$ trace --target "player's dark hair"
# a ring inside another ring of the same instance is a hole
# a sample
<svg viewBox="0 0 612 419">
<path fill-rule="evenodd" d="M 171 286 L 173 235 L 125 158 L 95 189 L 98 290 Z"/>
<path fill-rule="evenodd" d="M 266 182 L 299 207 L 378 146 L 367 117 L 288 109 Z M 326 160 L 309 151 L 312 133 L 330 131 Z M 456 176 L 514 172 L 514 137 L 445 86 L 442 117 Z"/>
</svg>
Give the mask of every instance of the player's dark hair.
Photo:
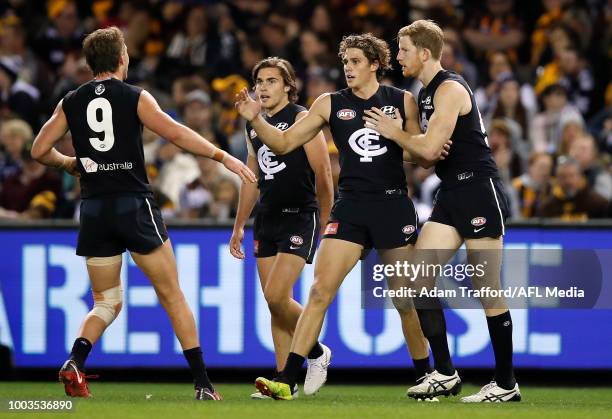
<svg viewBox="0 0 612 419">
<path fill-rule="evenodd" d="M 389 47 L 386 41 L 376 37 L 370 33 L 366 33 L 364 34 L 355 34 L 344 36 L 340 43 L 338 56 L 342 59 L 344 58 L 347 49 L 354 48 L 362 50 L 369 63 L 378 62 L 379 66 L 376 72 L 377 79 L 381 80 L 385 70 L 391 69 L 391 55 Z"/>
<path fill-rule="evenodd" d="M 425 20 L 423 19 L 415 21 L 409 25 L 400 29 L 398 33 L 398 39 L 404 36 L 408 36 L 416 47 L 420 49 L 428 49 L 435 60 L 440 60 L 442 51 L 444 44 L 444 35 L 442 30 L 436 23 L 431 20 Z"/>
<path fill-rule="evenodd" d="M 95 76 L 102 73 L 109 72 L 115 72 L 118 67 L 124 44 L 124 39 L 123 34 L 119 28 L 115 26 L 97 30 L 88 35 L 83 42 L 83 51 L 87 63 Z"/>
<path fill-rule="evenodd" d="M 298 91 L 295 72 L 293 66 L 287 60 L 277 57 L 268 57 L 255 64 L 252 71 L 252 77 L 253 83 L 256 83 L 259 71 L 264 68 L 277 68 L 280 72 L 285 86 L 289 87 L 288 98 L 290 102 L 295 103 L 298 98 Z"/>
</svg>

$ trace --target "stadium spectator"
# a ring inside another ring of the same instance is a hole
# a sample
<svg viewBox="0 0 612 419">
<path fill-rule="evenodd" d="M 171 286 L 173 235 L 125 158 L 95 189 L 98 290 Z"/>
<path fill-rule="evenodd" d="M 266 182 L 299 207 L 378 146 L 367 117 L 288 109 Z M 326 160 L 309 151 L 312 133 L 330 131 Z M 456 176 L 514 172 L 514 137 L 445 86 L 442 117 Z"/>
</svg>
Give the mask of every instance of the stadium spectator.
<svg viewBox="0 0 612 419">
<path fill-rule="evenodd" d="M 210 163 L 210 159 L 198 157 L 197 162 L 201 174 L 191 182 L 183 187 L 180 194 L 180 218 L 198 218 L 208 216 L 214 216 L 211 212 L 216 213 L 219 209 L 212 210 L 215 200 L 214 192 L 217 184 L 225 180 L 229 180 L 233 182 L 237 188 L 239 181 L 233 174 L 220 165 Z M 237 207 L 237 202 L 234 211 Z"/>
<path fill-rule="evenodd" d="M 41 83 L 45 83 L 48 78 L 48 72 L 41 71 L 41 67 L 35 55 L 27 44 L 26 31 L 20 19 L 14 15 L 10 15 L 0 21 L 0 56 L 8 59 L 20 64 L 20 68 L 18 73 L 17 78 L 29 84 L 34 85 Z"/>
<path fill-rule="evenodd" d="M 224 150 L 228 151 L 228 147 L 227 140 L 223 134 L 213 125 L 213 114 L 212 103 L 209 95 L 205 92 L 199 89 L 188 93 L 185 97 L 185 102 L 183 110 L 183 123 L 204 137 L 209 141 Z"/>
<path fill-rule="evenodd" d="M 594 87 L 594 80 L 591 72 L 587 67 L 584 59 L 576 48 L 568 48 L 561 52 L 559 63 L 559 83 L 565 86 L 568 91 L 568 97 L 570 102 L 586 116 L 590 114 L 591 106 L 591 97 Z"/>
<path fill-rule="evenodd" d="M 498 81 L 498 86 L 499 90 L 497 100 L 494 106 L 486 116 L 487 120 L 499 118 L 506 118 L 511 120 L 519 126 L 520 130 L 519 137 L 525 146 L 517 150 L 524 157 L 530 146 L 526 138 L 531 130 L 531 121 L 533 109 L 527 109 L 521 101 L 520 94 L 521 87 L 519 81 L 509 74 L 504 78 Z"/>
<path fill-rule="evenodd" d="M 472 19 L 463 33 L 464 38 L 476 54 L 476 57 L 481 58 L 486 57 L 487 54 L 498 51 L 506 52 L 513 63 L 518 61 L 518 49 L 524 38 L 523 26 L 521 21 L 515 14 L 513 10 L 514 4 L 514 0 L 486 0 L 486 11 L 479 13 Z"/>
<path fill-rule="evenodd" d="M 217 109 L 215 110 L 219 132 L 227 138 L 228 147 L 231 154 L 243 160 L 245 159 L 246 153 L 246 148 L 244 138 L 244 121 L 239 117 L 234 105 L 235 96 L 242 88 L 248 88 L 248 84 L 245 79 L 236 74 L 232 74 L 223 78 L 214 79 L 211 86 L 218 95 L 218 100 L 216 103 Z"/>
<path fill-rule="evenodd" d="M 588 127 L 589 131 L 597 140 L 599 150 L 609 155 L 612 153 L 612 82 L 609 82 L 605 94 L 605 108 L 598 112 L 589 122 Z"/>
<path fill-rule="evenodd" d="M 58 197 L 61 191 L 61 183 L 59 175 L 54 171 L 32 159 L 30 151 L 24 149 L 21 156 L 22 166 L 18 172 L 8 177 L 3 181 L 0 196 L 0 217 L 11 218 L 48 218 L 54 214 Z"/>
<path fill-rule="evenodd" d="M 470 85 L 474 86 L 478 85 L 477 71 L 474 65 L 470 62 L 457 54 L 455 44 L 450 42 L 445 42 L 442 52 L 441 59 L 441 64 L 444 69 L 453 71 L 463 76 Z"/>
<path fill-rule="evenodd" d="M 570 31 L 575 42 L 571 42 L 576 46 L 586 47 L 591 37 L 591 20 L 586 12 L 575 2 L 571 0 L 543 0 L 542 4 L 545 10 L 538 18 L 531 36 L 531 55 L 530 62 L 532 66 L 542 65 L 551 60 L 555 46 L 555 39 L 558 34 L 553 32 L 562 25 L 569 34 Z"/>
<path fill-rule="evenodd" d="M 188 67 L 190 70 L 200 68 L 204 66 L 214 66 L 218 52 L 219 46 L 215 39 L 210 39 L 208 23 L 208 18 L 205 6 L 193 6 L 187 13 L 183 29 L 174 35 L 167 48 L 166 55 L 170 58 L 176 60 L 179 65 Z"/>
<path fill-rule="evenodd" d="M 479 109 L 483 115 L 490 114 L 495 107 L 498 99 L 501 85 L 505 80 L 517 78 L 515 77 L 510 61 L 506 53 L 502 52 L 496 52 L 489 55 L 488 62 L 488 76 L 489 80 L 488 84 L 477 88 L 475 92 L 475 96 Z M 520 101 L 523 106 L 531 112 L 535 111 L 537 107 L 537 102 L 533 87 L 527 83 L 522 83 L 520 87 Z"/>
<path fill-rule="evenodd" d="M 582 134 L 575 139 L 571 144 L 568 152 L 569 156 L 576 160 L 580 166 L 587 181 L 589 186 L 596 192 L 603 197 L 608 200 L 612 199 L 612 176 L 602 166 L 598 158 L 598 152 L 596 143 L 593 137 L 587 134 Z"/>
<path fill-rule="evenodd" d="M 22 154 L 26 148 L 26 145 L 30 144 L 33 140 L 33 133 L 31 128 L 25 121 L 18 119 L 13 119 L 5 122 L 0 126 L 0 144 L 2 147 L 2 154 L 0 154 L 0 185 L 7 178 L 19 172 L 23 165 Z"/>
<path fill-rule="evenodd" d="M 575 160 L 566 156 L 560 156 L 557 162 L 556 175 L 556 184 L 553 189 L 552 196 L 546 201 L 542 205 L 538 211 L 537 215 L 543 217 L 558 218 L 564 221 L 583 221 L 594 218 L 604 218 L 609 216 L 609 202 L 600 195 L 591 189 L 583 174 L 579 163 Z"/>
<path fill-rule="evenodd" d="M 49 24 L 40 28 L 40 32 L 35 35 L 34 43 L 36 52 L 49 67 L 55 71 L 63 64 L 66 54 L 72 52 L 80 53 L 83 36 L 83 30 L 79 18 L 76 2 L 69 0 L 51 0 L 47 2 L 47 12 L 49 20 Z"/>
<path fill-rule="evenodd" d="M 536 151 L 543 151 L 556 154 L 561 142 L 563 130 L 568 122 L 575 122 L 583 125 L 583 119 L 579 111 L 568 102 L 566 89 L 562 86 L 558 84 L 553 84 L 545 89 L 542 93 L 541 97 L 544 107 L 543 111 L 537 114 L 533 120 L 530 136 L 532 149 Z"/>
<path fill-rule="evenodd" d="M 517 203 L 512 200 L 512 179 L 522 173 L 522 162 L 520 156 L 513 150 L 513 144 L 522 141 L 517 138 L 518 133 L 516 127 L 513 131 L 509 122 L 501 119 L 497 119 L 492 121 L 490 129 L 487 131 L 489 144 L 495 161 L 497 165 L 502 182 L 511 201 L 509 207 L 511 217 L 514 217 L 518 211 Z"/>
<path fill-rule="evenodd" d="M 213 200 L 209 206 L 207 216 L 214 218 L 217 221 L 228 222 L 235 218 L 238 204 L 239 190 L 235 182 L 230 179 L 222 179 L 214 185 L 213 192 Z"/>
<path fill-rule="evenodd" d="M 39 91 L 33 86 L 17 78 L 20 68 L 19 64 L 14 60 L 4 57 L 0 58 L 0 119 L 4 119 L 10 115 L 19 117 L 25 120 L 35 129 L 39 129 L 39 114 L 40 110 L 38 106 L 40 95 Z"/>
<path fill-rule="evenodd" d="M 160 147 L 158 154 L 159 159 L 161 163 L 158 178 L 156 179 L 155 186 L 162 193 L 170 199 L 176 208 L 180 210 L 179 203 L 180 192 L 184 186 L 191 182 L 201 174 L 196 159 L 193 155 L 184 152 L 174 144 L 167 142 Z"/>
<path fill-rule="evenodd" d="M 550 154 L 543 152 L 533 152 L 529 158 L 527 172 L 513 179 L 512 185 L 514 190 L 512 194 L 518 206 L 518 211 L 515 215 L 516 218 L 529 218 L 534 216 L 542 203 L 547 200 L 551 193 L 552 189 L 552 179 L 553 159 Z"/>
<path fill-rule="evenodd" d="M 366 30 L 373 31 L 392 41 L 395 28 L 421 17 L 433 19 L 445 28 L 444 66 L 463 74 L 475 88 L 475 97 L 486 127 L 490 127 L 492 119 L 502 119 L 510 129 L 511 147 L 526 167 L 529 154 L 538 150 L 560 155 L 569 153 L 587 129 L 597 142 L 601 170 L 607 171 L 612 150 L 612 90 L 606 64 L 611 34 L 609 4 L 568 0 L 543 0 L 527 6 L 513 0 L 488 0 L 484 8 L 473 2 L 450 0 L 409 0 L 402 6 L 394 0 L 324 1 L 291 0 L 283 3 L 266 0 L 187 2 L 172 0 L 83 1 L 53 0 L 42 2 L 46 7 L 21 0 L 0 5 L 0 121 L 17 117 L 26 120 L 35 133 L 65 93 L 92 76 L 82 63 L 81 44 L 83 33 L 114 24 L 124 31 L 131 58 L 129 80 L 150 91 L 169 115 L 176 119 L 185 120 L 196 129 L 203 123 L 205 134 L 238 157 L 246 156 L 243 138 L 244 121 L 237 117 L 233 104 L 235 92 L 251 78 L 250 69 L 270 52 L 295 61 L 300 83 L 300 104 L 309 106 L 319 94 L 342 87 L 341 64 L 336 54 L 337 42 L 343 35 Z M 145 147 L 150 177 L 176 178 L 166 171 L 177 152 L 168 150 L 163 139 L 152 137 Z M 407 89 L 416 95 L 421 87 L 419 80 L 400 78 L 397 67 L 385 75 L 384 83 Z M 195 89 L 210 95 L 211 105 L 200 99 L 192 100 L 186 108 L 185 97 Z M 175 192 L 173 201 L 156 189 L 172 213 L 180 206 Z M 73 193 L 73 185 L 64 184 L 63 196 Z M 422 187 L 418 181 L 413 188 L 417 194 Z M 328 135 L 331 153 L 336 151 Z M 503 152 L 496 157 L 504 164 Z M 514 173 L 513 178 L 528 173 Z M 337 156 L 332 154 L 332 167 Z"/>
</svg>

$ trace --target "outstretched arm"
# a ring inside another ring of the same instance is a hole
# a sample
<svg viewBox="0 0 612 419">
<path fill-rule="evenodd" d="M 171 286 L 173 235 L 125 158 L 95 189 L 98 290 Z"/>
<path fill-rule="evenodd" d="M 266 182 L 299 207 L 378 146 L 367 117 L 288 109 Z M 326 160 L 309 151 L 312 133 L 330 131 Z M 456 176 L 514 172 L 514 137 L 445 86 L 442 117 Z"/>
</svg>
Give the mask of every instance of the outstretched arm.
<svg viewBox="0 0 612 419">
<path fill-rule="evenodd" d="M 150 93 L 144 90 L 140 94 L 137 110 L 138 115 L 143 124 L 157 134 L 185 150 L 194 154 L 210 158 L 220 162 L 231 171 L 239 175 L 244 182 L 255 182 L 256 178 L 253 172 L 239 160 L 219 149 L 207 140 L 189 128 L 175 121 L 163 111 Z"/>
<path fill-rule="evenodd" d="M 237 96 L 236 107 L 241 116 L 248 120 L 257 133 L 259 139 L 271 149 L 275 154 L 279 155 L 286 154 L 312 140 L 317 134 L 328 120 L 331 109 L 331 100 L 328 94 L 323 94 L 317 98 L 306 115 L 286 130 L 282 131 L 274 127 L 266 122 L 260 113 L 261 105 L 250 97 L 246 89 L 243 89 Z"/>
<path fill-rule="evenodd" d="M 429 121 L 426 133 L 417 135 L 413 135 L 401 129 L 388 117 L 378 110 L 366 111 L 366 123 L 384 136 L 391 139 L 397 143 L 412 156 L 435 162 L 444 154 L 445 146 L 449 142 L 459 116 L 462 109 L 471 106 L 468 93 L 458 82 L 444 82 L 438 89 L 434 98 L 435 111 Z"/>
<path fill-rule="evenodd" d="M 54 147 L 57 142 L 64 136 L 68 129 L 67 121 L 63 109 L 63 99 L 57 105 L 52 116 L 43 126 L 36 137 L 32 146 L 31 152 L 32 158 L 45 165 L 48 166 L 65 170 L 69 173 L 76 176 L 79 174 L 77 167 L 77 163 L 76 158 L 67 156 L 57 151 Z"/>
</svg>

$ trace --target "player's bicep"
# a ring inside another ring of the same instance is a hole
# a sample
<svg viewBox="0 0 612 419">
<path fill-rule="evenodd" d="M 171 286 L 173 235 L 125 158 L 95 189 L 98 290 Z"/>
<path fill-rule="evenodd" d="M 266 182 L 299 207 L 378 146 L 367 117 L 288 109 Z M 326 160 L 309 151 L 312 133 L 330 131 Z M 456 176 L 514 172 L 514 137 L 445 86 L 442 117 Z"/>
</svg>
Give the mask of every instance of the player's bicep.
<svg viewBox="0 0 612 419">
<path fill-rule="evenodd" d="M 48 152 L 64 135 L 68 129 L 68 123 L 63 108 L 63 100 L 58 103 L 53 114 L 40 130 L 32 146 L 31 155 L 36 159 Z"/>
<path fill-rule="evenodd" d="M 467 92 L 462 86 L 457 83 L 446 83 L 439 88 L 434 98 L 434 103 L 435 109 L 428 123 L 426 135 L 430 143 L 436 150 L 440 150 L 452 135 L 459 117 L 463 101 Z"/>
<path fill-rule="evenodd" d="M 140 93 L 137 110 L 138 116 L 142 124 L 161 137 L 166 139 L 171 140 L 176 131 L 178 124 L 167 114 L 161 109 L 156 101 L 150 93 L 144 90 Z"/>
</svg>

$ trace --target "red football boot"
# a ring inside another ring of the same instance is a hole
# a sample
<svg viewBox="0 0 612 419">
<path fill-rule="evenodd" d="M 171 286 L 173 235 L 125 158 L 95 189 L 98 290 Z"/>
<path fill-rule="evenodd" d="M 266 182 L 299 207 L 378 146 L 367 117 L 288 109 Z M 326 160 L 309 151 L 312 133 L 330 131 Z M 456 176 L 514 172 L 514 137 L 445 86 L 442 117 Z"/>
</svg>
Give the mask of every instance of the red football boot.
<svg viewBox="0 0 612 419">
<path fill-rule="evenodd" d="M 64 364 L 60 370 L 59 375 L 59 381 L 64 384 L 66 395 L 73 397 L 92 397 L 88 387 L 87 379 L 99 378 L 97 375 L 86 375 L 79 370 L 75 362 L 69 359 Z"/>
</svg>

